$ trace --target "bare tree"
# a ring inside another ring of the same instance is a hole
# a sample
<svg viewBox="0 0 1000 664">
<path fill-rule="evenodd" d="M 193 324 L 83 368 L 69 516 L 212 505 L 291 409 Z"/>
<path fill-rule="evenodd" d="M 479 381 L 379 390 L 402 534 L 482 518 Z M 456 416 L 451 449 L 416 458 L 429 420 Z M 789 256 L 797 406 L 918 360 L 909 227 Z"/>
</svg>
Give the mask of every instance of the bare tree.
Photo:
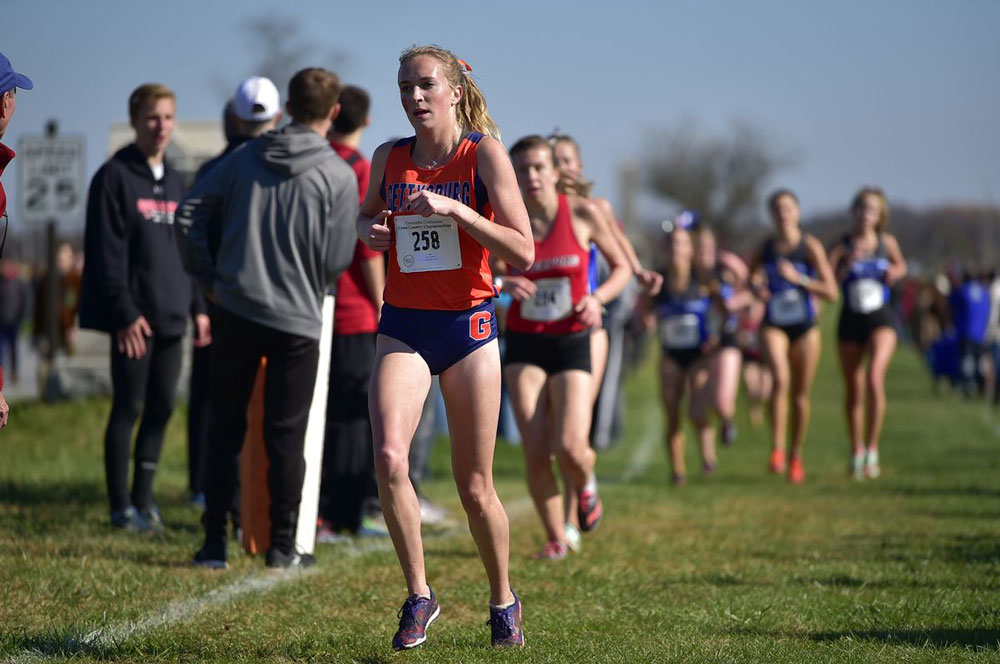
<svg viewBox="0 0 1000 664">
<path fill-rule="evenodd" d="M 323 49 L 304 36 L 300 19 L 278 14 L 262 14 L 245 20 L 240 27 L 249 54 L 246 71 L 240 73 L 242 77 L 254 75 L 265 76 L 273 81 L 284 97 L 288 82 L 297 71 L 306 66 L 320 66 L 341 74 L 349 59 L 348 55 L 340 49 Z M 228 99 L 235 85 L 228 77 L 216 76 L 220 92 Z"/>
<path fill-rule="evenodd" d="M 704 136 L 690 120 L 675 128 L 661 132 L 650 141 L 643 161 L 647 178 L 644 184 L 651 192 L 680 206 L 698 211 L 725 241 L 739 243 L 740 236 L 761 224 L 761 202 L 765 186 L 775 173 L 793 164 L 794 157 L 775 148 L 756 127 L 744 122 L 734 123 L 729 134 L 721 136 Z"/>
</svg>

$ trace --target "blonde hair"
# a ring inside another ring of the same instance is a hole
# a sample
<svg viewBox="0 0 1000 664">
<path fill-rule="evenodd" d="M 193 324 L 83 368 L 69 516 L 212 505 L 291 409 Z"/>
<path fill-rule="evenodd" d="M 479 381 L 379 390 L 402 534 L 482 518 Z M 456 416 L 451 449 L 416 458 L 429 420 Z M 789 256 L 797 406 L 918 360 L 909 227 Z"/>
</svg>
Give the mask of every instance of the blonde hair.
<svg viewBox="0 0 1000 664">
<path fill-rule="evenodd" d="M 862 204 L 866 196 L 874 196 L 880 201 L 881 209 L 878 223 L 876 225 L 876 231 L 880 233 L 887 230 L 889 222 L 889 204 L 884 192 L 880 188 L 871 186 L 864 186 L 855 195 L 852 201 L 851 208 L 851 212 L 856 212 Z"/>
<path fill-rule="evenodd" d="M 162 84 L 154 83 L 149 83 L 138 86 L 130 95 L 128 104 L 129 108 L 129 116 L 132 120 L 136 119 L 146 104 L 155 102 L 165 98 L 172 99 L 176 104 L 176 99 L 172 90 Z"/>
<path fill-rule="evenodd" d="M 400 65 L 416 57 L 426 55 L 436 58 L 444 65 L 445 77 L 453 88 L 459 86 L 463 87 L 463 93 L 456 110 L 457 119 L 464 130 L 479 132 L 490 136 L 499 141 L 501 137 L 499 128 L 489 114 L 485 97 L 469 73 L 471 69 L 464 61 L 460 61 L 451 51 L 435 45 L 414 45 L 402 53 L 399 59 Z"/>
<path fill-rule="evenodd" d="M 590 198 L 594 187 L 594 183 L 584 179 L 582 174 L 574 179 L 564 173 L 559 182 L 560 193 L 565 193 L 578 195 L 586 198 Z M 582 161 L 581 152 L 578 144 L 573 138 L 568 135 L 559 133 L 554 133 L 548 138 L 553 148 L 553 155 L 556 146 L 560 143 L 565 143 L 571 146 L 576 153 L 578 159 Z"/>
</svg>

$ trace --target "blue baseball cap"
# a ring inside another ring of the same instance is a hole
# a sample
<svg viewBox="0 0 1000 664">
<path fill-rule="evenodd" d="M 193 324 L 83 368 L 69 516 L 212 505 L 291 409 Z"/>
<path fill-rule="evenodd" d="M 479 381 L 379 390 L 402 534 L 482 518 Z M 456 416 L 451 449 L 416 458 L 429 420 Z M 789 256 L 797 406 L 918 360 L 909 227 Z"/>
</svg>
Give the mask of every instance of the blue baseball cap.
<svg viewBox="0 0 1000 664">
<path fill-rule="evenodd" d="M 14 72 L 11 64 L 9 60 L 4 54 L 0 53 L 0 93 L 6 92 L 16 87 L 22 89 L 29 90 L 33 88 L 33 84 L 30 79 L 22 74 Z"/>
</svg>

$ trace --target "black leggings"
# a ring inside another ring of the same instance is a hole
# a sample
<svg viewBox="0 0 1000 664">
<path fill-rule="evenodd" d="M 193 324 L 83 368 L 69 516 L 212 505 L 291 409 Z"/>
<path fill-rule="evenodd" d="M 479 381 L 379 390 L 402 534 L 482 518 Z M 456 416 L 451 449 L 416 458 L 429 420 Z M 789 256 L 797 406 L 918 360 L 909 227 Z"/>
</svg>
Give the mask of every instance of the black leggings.
<svg viewBox="0 0 1000 664">
<path fill-rule="evenodd" d="M 305 470 L 304 440 L 316 377 L 319 352 L 319 341 L 269 328 L 234 314 L 217 306 L 213 316 L 213 338 L 211 358 L 211 389 L 212 411 L 209 442 L 206 452 L 205 479 L 206 509 L 203 520 L 207 539 L 224 539 L 227 515 L 234 492 L 238 473 L 238 456 L 243 445 L 247 422 L 247 412 L 261 358 L 267 358 L 263 431 L 268 462 L 268 484 L 270 492 L 271 544 L 282 552 L 289 553 L 293 547 Z"/>
<path fill-rule="evenodd" d="M 361 524 L 363 502 L 367 499 L 378 497 L 374 468 L 372 435 L 368 404 L 369 385 L 375 358 L 376 334 L 333 335 L 332 344 L 324 453 L 320 502 L 320 516 L 329 522 L 332 529 L 356 532 Z"/>
<path fill-rule="evenodd" d="M 113 403 L 105 437 L 105 462 L 107 485 L 111 510 L 116 511 L 132 505 L 140 509 L 148 508 L 153 504 L 152 485 L 162 447 L 166 427 L 174 406 L 177 382 L 181 366 L 182 337 L 151 337 L 146 340 L 147 352 L 141 359 L 130 359 L 118 350 L 116 337 L 112 333 L 111 346 L 111 373 L 113 392 Z M 131 497 L 128 490 L 128 476 L 132 430 L 141 413 L 141 421 L 136 438 L 134 474 Z"/>
</svg>

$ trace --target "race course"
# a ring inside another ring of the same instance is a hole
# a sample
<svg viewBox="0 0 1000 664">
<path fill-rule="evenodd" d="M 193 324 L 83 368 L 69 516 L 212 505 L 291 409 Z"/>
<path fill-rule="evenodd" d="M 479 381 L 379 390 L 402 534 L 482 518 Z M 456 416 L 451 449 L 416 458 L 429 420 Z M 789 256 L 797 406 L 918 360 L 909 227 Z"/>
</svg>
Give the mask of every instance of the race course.
<svg viewBox="0 0 1000 664">
<path fill-rule="evenodd" d="M 835 365 L 831 318 L 824 320 L 824 354 L 813 396 L 813 421 L 805 452 L 807 483 L 798 487 L 766 472 L 768 445 L 765 430 L 751 428 L 742 405 L 737 422 L 741 434 L 733 447 L 720 449 L 719 470 L 708 478 L 693 470 L 687 486 L 670 487 L 655 373 L 658 353 L 653 351 L 626 383 L 627 415 L 625 442 L 600 456 L 598 473 L 607 516 L 597 532 L 585 536 L 583 550 L 563 561 L 532 561 L 544 538 L 525 488 L 520 449 L 500 442 L 497 449 L 496 482 L 511 519 L 511 577 L 524 602 L 525 651 L 490 651 L 485 576 L 464 523 L 426 534 L 428 576 L 443 609 L 420 650 L 395 655 L 389 647 L 405 587 L 389 540 L 370 539 L 318 547 L 316 568 L 276 574 L 231 546 L 229 571 L 194 569 L 188 562 L 202 540 L 198 512 L 187 504 L 184 414 L 180 408 L 171 422 L 155 490 L 169 531 L 161 538 L 121 534 L 108 526 L 101 439 L 111 402 L 96 400 L 57 405 L 17 404 L 0 439 L 0 588 L 0 661 L 202 661 L 445 662 L 514 661 L 536 662 L 881 662 L 998 661 L 1000 648 L 1000 420 L 981 403 L 933 393 L 919 356 L 901 347 L 888 376 L 889 412 L 883 437 L 882 478 L 858 483 L 848 478 L 841 381 Z M 426 493 L 457 516 L 462 512 L 448 471 L 447 444 L 438 444 Z M 688 468 L 700 468 L 689 434 Z"/>
</svg>

